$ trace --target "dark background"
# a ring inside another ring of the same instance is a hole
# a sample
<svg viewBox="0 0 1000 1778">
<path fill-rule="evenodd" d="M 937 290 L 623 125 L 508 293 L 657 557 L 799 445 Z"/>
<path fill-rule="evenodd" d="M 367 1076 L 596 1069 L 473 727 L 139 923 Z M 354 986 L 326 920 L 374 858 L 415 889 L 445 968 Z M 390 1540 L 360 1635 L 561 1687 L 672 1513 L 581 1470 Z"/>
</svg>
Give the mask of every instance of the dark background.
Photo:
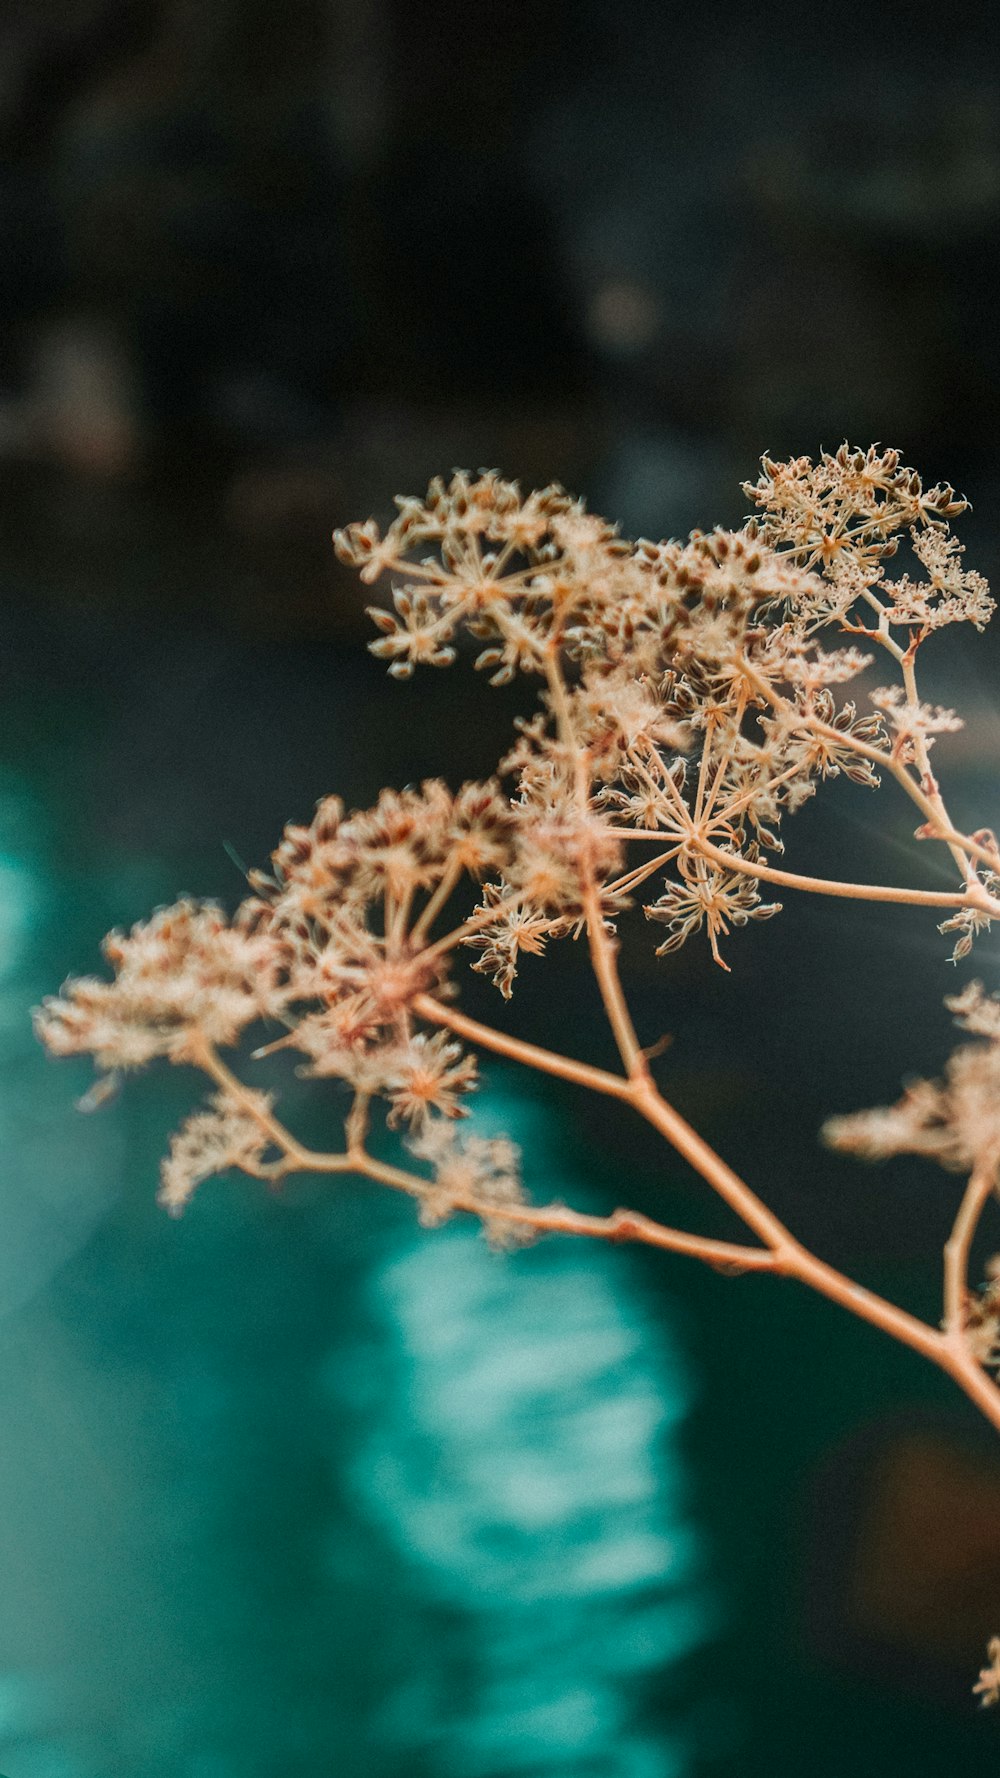
<svg viewBox="0 0 1000 1778">
<path fill-rule="evenodd" d="M 757 458 L 879 439 L 971 496 L 970 560 L 989 573 L 996 560 L 1000 111 L 987 8 L 768 8 L 395 0 L 33 1 L 0 17 L 0 622 L 5 1180 L 0 1381 L 5 1417 L 0 1753 L 8 1778 L 341 1778 L 655 1778 L 701 1772 L 950 1775 L 961 1760 L 996 1758 L 997 1720 L 975 1712 L 969 1688 L 1000 1617 L 1000 1465 L 971 1408 L 876 1334 L 770 1280 L 730 1282 L 626 1254 L 505 1259 L 460 1321 L 471 1373 L 565 1267 L 597 1323 L 630 1328 L 632 1359 L 572 1381 L 535 1331 L 557 1404 L 483 1424 L 478 1445 L 501 1470 L 516 1439 L 576 1503 L 531 1533 L 532 1483 L 512 1482 L 520 1544 L 460 1442 L 477 1419 L 420 1417 L 420 1392 L 437 1374 L 411 1319 L 443 1284 L 406 1207 L 294 1186 L 278 1205 L 242 1184 L 210 1188 L 178 1229 L 152 1207 L 157 1155 L 192 1096 L 187 1080 L 145 1081 L 86 1122 L 71 1109 L 87 1073 L 45 1063 L 27 1037 L 27 1007 L 70 971 L 94 968 L 100 934 L 182 890 L 237 900 L 240 874 L 327 790 L 363 805 L 384 784 L 489 771 L 520 702 L 457 670 L 394 687 L 368 655 L 360 588 L 333 560 L 328 533 L 458 464 L 568 485 L 635 535 L 739 520 Z M 697 945 L 660 964 L 641 924 L 624 957 L 642 1035 L 674 1032 L 663 1087 L 821 1253 L 933 1319 L 955 1183 L 908 1164 L 868 1172 L 817 1147 L 823 1116 L 895 1096 L 901 1076 L 938 1070 L 948 1049 L 946 944 L 920 913 L 807 901 L 730 943 L 731 979 Z M 525 1142 L 534 1194 L 636 1202 L 691 1227 L 728 1230 L 698 1184 L 614 1115 L 497 1073 L 486 1108 Z M 624 1434 L 560 1457 L 563 1417 L 657 1399 L 647 1455 L 686 1537 L 697 1545 L 689 1620 L 633 1631 L 659 1569 L 622 1560 L 611 1583 L 566 1581 L 572 1549 L 612 1550 L 630 1514 Z M 935 884 L 945 867 L 913 852 L 907 808 L 838 784 L 790 827 L 790 868 Z M 997 826 L 995 637 L 950 636 L 928 663 L 928 694 L 967 711 L 968 729 L 940 745 L 959 821 Z M 566 948 L 502 1012 L 479 983 L 467 1004 L 548 1042 L 609 1059 L 585 970 Z M 531 1688 L 565 1658 L 585 1699 L 618 1700 L 589 1730 Z M 383 1276 L 387 1254 L 432 1270 L 406 1310 Z M 329 1136 L 331 1109 L 290 1079 L 290 1113 Z M 363 1456 L 385 1436 L 409 1491 L 396 1511 L 383 1468 Z M 586 1475 L 612 1476 L 619 1452 L 623 1498 L 588 1497 Z M 485 1579 L 467 1552 L 492 1538 L 501 1554 Z M 997 945 L 985 939 L 974 966 L 992 987 Z M 510 1681 L 496 1701 L 482 1676 L 500 1662 Z"/>
</svg>

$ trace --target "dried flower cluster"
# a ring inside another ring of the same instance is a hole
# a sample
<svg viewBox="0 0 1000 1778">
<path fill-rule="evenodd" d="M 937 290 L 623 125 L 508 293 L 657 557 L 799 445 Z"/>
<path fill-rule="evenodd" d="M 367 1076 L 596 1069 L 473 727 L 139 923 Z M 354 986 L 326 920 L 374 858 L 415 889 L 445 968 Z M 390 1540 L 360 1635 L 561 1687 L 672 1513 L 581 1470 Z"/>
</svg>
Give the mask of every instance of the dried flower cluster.
<svg viewBox="0 0 1000 1778">
<path fill-rule="evenodd" d="M 105 943 L 112 981 L 73 980 L 38 1013 L 39 1034 L 54 1054 L 91 1053 L 102 1070 L 130 1070 L 161 1056 L 203 1068 L 214 1096 L 176 1135 L 163 1171 L 162 1200 L 176 1211 L 209 1174 L 231 1166 L 272 1181 L 293 1170 L 356 1171 L 416 1196 L 428 1224 L 459 1210 L 477 1213 L 500 1244 L 546 1230 L 652 1243 L 731 1271 L 764 1270 L 795 1277 L 892 1334 L 949 1372 L 998 1428 L 996 1279 L 974 1294 L 966 1281 L 972 1239 L 1000 1162 L 1000 1007 L 973 986 L 951 1004 L 976 1043 L 956 1051 L 942 1084 L 912 1085 L 896 1108 L 833 1121 L 828 1138 L 865 1155 L 917 1152 L 969 1176 L 945 1255 L 943 1327 L 937 1329 L 855 1285 L 806 1249 L 658 1092 L 617 976 L 617 925 L 638 906 L 658 930 L 662 957 L 701 934 L 724 969 L 732 931 L 780 912 L 779 891 L 910 903 L 937 912 L 958 963 L 1000 911 L 1000 852 L 990 830 L 957 831 L 930 763 L 933 746 L 961 726 L 954 712 L 923 701 L 915 679 L 918 650 L 943 625 L 988 622 L 994 602 L 949 529 L 966 505 L 947 485 L 927 489 L 894 450 L 839 451 L 763 467 L 745 489 L 755 511 L 739 531 L 694 532 L 686 541 L 629 542 L 556 485 L 527 495 L 493 472 L 434 481 L 423 498 L 401 497 L 387 530 L 370 520 L 335 533 L 336 553 L 370 585 L 389 577 L 390 599 L 370 612 L 379 634 L 372 648 L 396 679 L 452 663 L 467 644 L 494 686 L 522 675 L 538 698 L 490 782 L 383 792 L 373 809 L 349 814 L 335 797 L 322 801 L 308 826 L 291 826 L 231 922 L 215 905 L 184 901 Z M 714 1242 L 619 1210 L 604 1218 L 526 1202 L 511 1144 L 456 1136 L 484 1049 L 618 1098 L 647 1118 L 743 1219 L 747 1244 Z M 839 774 L 868 789 L 888 781 L 915 806 L 918 840 L 947 848 L 955 885 L 940 891 L 804 877 L 782 868 L 782 821 Z M 455 967 L 463 956 L 509 999 L 523 961 L 568 935 L 584 938 L 623 1069 L 611 1074 L 467 1018 L 456 1005 Z M 297 1050 L 305 1073 L 342 1083 L 350 1093 L 344 1147 L 326 1155 L 305 1148 L 219 1055 L 264 1019 L 283 1033 L 264 1047 Z M 417 1170 L 382 1163 L 367 1146 L 377 1105 L 390 1128 L 402 1128 Z M 891 683 L 845 692 L 879 657 L 889 666 Z M 891 571 L 900 548 L 910 555 L 908 572 Z"/>
<path fill-rule="evenodd" d="M 978 1167 L 995 1173 L 1000 1161 L 1000 999 L 986 995 L 980 983 L 972 982 L 959 995 L 948 997 L 945 1003 L 954 1014 L 958 1026 L 982 1041 L 958 1047 L 947 1062 L 944 1082 L 917 1081 L 909 1085 L 898 1105 L 829 1120 L 823 1131 L 829 1144 L 873 1160 L 906 1153 L 927 1156 L 949 1170 L 968 1173 Z"/>
</svg>

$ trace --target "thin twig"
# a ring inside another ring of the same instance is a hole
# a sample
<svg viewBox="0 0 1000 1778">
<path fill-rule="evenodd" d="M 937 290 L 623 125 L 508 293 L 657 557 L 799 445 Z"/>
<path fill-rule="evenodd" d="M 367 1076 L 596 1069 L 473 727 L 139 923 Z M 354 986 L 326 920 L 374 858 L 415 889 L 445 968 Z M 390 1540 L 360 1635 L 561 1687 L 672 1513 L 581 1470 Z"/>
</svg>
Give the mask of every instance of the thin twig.
<svg viewBox="0 0 1000 1778">
<path fill-rule="evenodd" d="M 965 1346 L 964 1331 L 967 1316 L 968 1290 L 968 1259 L 972 1241 L 983 1211 L 996 1185 L 997 1169 L 995 1162 L 983 1161 L 974 1168 L 969 1178 L 948 1240 L 944 1249 L 944 1325 L 947 1336 Z"/>
</svg>

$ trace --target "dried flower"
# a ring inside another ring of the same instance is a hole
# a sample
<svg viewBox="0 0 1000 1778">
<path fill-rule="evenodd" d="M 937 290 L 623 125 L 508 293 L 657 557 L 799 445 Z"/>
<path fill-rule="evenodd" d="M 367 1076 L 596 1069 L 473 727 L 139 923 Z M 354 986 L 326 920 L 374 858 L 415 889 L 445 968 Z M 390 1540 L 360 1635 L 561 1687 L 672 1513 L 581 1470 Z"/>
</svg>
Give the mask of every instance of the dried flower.
<svg viewBox="0 0 1000 1778">
<path fill-rule="evenodd" d="M 456 1210 L 474 1204 L 482 1218 L 485 1232 L 492 1245 L 503 1247 L 522 1245 L 532 1239 L 531 1229 L 503 1214 L 526 1202 L 520 1178 L 520 1154 L 516 1146 L 505 1137 L 486 1138 L 474 1135 L 458 1135 L 452 1126 L 433 1119 L 407 1145 L 417 1158 L 431 1163 L 432 1179 L 421 1194 L 420 1221 L 432 1228 L 447 1220 Z"/>
<path fill-rule="evenodd" d="M 239 1102 L 224 1092 L 212 1096 L 209 1109 L 192 1114 L 171 1139 L 169 1151 L 161 1165 L 161 1182 L 158 1200 L 172 1215 L 180 1216 L 200 1182 L 231 1169 L 266 1178 L 265 1152 L 273 1146 L 260 1120 L 269 1116 L 274 1102 L 270 1096 L 246 1091 Z"/>
<path fill-rule="evenodd" d="M 969 1171 L 980 1165 L 994 1172 L 1000 1164 L 1000 1001 L 985 995 L 980 983 L 971 983 L 961 994 L 946 1001 L 960 1026 L 985 1041 L 957 1047 L 947 1062 L 944 1079 L 936 1083 L 921 1080 L 910 1084 L 896 1106 L 831 1119 L 824 1127 L 824 1139 L 831 1145 L 875 1160 L 904 1152 L 927 1156 L 949 1170 Z"/>
<path fill-rule="evenodd" d="M 116 974 L 112 983 L 82 977 L 66 983 L 60 996 L 46 1000 L 36 1016 L 37 1031 L 53 1054 L 91 1053 L 105 1070 L 137 1068 L 160 1055 L 179 1061 L 187 1059 L 191 1033 L 198 1032 L 209 1041 L 229 1046 L 253 1020 L 281 1014 L 285 996 L 286 948 L 282 937 L 256 902 L 245 903 L 231 924 L 217 904 L 183 900 L 136 924 L 127 936 L 113 931 L 104 941 L 103 952 Z"/>
<path fill-rule="evenodd" d="M 991 1707 L 1000 1703 L 1000 1637 L 992 1637 L 988 1643 L 987 1650 L 989 1665 L 981 1670 L 978 1682 L 973 1687 L 973 1695 L 981 1695 L 981 1704 L 985 1707 Z"/>
</svg>

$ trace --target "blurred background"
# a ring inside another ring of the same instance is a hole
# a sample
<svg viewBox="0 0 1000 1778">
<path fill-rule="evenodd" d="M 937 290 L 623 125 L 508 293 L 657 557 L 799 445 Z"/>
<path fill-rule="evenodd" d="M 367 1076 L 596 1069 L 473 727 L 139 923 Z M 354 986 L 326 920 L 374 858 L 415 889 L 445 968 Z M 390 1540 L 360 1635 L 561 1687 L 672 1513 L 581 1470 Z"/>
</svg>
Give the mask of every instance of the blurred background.
<svg viewBox="0 0 1000 1778">
<path fill-rule="evenodd" d="M 667 1778 L 946 1774 L 996 1754 L 1000 1719 L 976 1710 L 969 1690 L 1000 1621 L 1000 1460 L 971 1408 L 914 1358 L 788 1285 L 719 1279 L 665 1259 L 552 1245 L 497 1259 L 467 1227 L 418 1235 L 410 1208 L 356 1185 L 291 1182 L 278 1200 L 239 1179 L 208 1185 L 179 1226 L 154 1208 L 157 1160 L 197 1085 L 155 1074 L 87 1118 L 73 1110 L 89 1072 L 47 1062 L 31 1041 L 27 1009 L 69 972 L 96 968 L 100 935 L 183 891 L 238 901 L 242 871 L 330 789 L 363 806 L 383 784 L 489 772 L 521 703 L 457 670 L 396 687 L 366 654 L 361 589 L 333 560 L 329 531 L 458 464 L 568 485 L 634 535 L 740 520 L 757 458 L 879 439 L 970 495 L 969 560 L 990 574 L 998 555 L 1000 104 L 983 9 L 790 9 L 500 0 L 480 11 L 445 0 L 9 0 L 0 15 L 0 1156 L 0 1768 L 11 1778 Z M 921 914 L 808 899 L 732 942 L 726 979 L 696 943 L 665 964 L 640 929 L 624 954 L 641 1033 L 675 1035 L 658 1068 L 666 1091 L 823 1255 L 933 1319 L 955 1182 L 907 1163 L 866 1171 L 817 1147 L 823 1116 L 895 1097 L 901 1076 L 937 1072 L 949 1048 L 947 946 Z M 476 1117 L 522 1143 L 532 1192 L 598 1208 L 625 1200 L 706 1232 L 730 1231 L 695 1179 L 614 1114 L 491 1068 Z M 959 821 L 998 826 L 996 636 L 937 641 L 928 694 L 971 718 L 939 751 Z M 791 824 L 791 868 L 932 883 L 943 865 L 912 855 L 908 809 L 837 784 Z M 466 1004 L 549 1043 L 609 1056 L 582 960 L 565 946 L 503 1012 L 478 982 Z M 328 1140 L 340 1105 L 282 1076 L 289 1122 Z M 974 970 L 996 985 L 997 942 L 984 940 Z"/>
</svg>

